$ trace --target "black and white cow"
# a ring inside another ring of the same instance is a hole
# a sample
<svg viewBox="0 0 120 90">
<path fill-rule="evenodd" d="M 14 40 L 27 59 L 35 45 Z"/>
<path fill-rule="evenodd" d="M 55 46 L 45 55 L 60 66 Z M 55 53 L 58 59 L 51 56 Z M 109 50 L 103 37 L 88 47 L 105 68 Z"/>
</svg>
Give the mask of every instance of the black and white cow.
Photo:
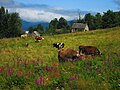
<svg viewBox="0 0 120 90">
<path fill-rule="evenodd" d="M 54 43 L 53 46 L 54 47 L 58 48 L 58 50 L 62 48 L 64 48 L 64 43 L 63 42 L 61 43 Z"/>
</svg>

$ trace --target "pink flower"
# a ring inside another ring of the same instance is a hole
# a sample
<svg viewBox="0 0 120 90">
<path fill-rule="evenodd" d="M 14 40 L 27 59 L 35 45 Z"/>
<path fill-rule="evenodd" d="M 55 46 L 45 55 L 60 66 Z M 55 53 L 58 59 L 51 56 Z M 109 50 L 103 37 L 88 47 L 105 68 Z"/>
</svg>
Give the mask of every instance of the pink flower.
<svg viewBox="0 0 120 90">
<path fill-rule="evenodd" d="M 39 85 L 39 80 L 36 80 L 36 85 Z"/>
<path fill-rule="evenodd" d="M 75 79 L 76 78 L 71 76 L 70 79 L 70 81 L 74 81 Z"/>
<path fill-rule="evenodd" d="M 43 85 L 44 83 L 43 77 L 41 75 L 40 77 L 40 84 Z"/>
<path fill-rule="evenodd" d="M 80 74 L 78 74 L 78 81 L 81 77 Z"/>
</svg>

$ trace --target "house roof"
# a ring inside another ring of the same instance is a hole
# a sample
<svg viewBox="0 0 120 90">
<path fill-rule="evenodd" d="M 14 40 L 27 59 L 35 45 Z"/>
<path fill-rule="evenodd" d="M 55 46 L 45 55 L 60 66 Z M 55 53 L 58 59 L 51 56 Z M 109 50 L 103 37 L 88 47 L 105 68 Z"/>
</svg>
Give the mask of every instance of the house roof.
<svg viewBox="0 0 120 90">
<path fill-rule="evenodd" d="M 80 23 L 74 23 L 72 26 L 72 28 L 85 28 L 86 24 Z"/>
<path fill-rule="evenodd" d="M 33 30 L 32 35 L 39 36 L 41 35 L 36 31 L 34 31 Z"/>
</svg>

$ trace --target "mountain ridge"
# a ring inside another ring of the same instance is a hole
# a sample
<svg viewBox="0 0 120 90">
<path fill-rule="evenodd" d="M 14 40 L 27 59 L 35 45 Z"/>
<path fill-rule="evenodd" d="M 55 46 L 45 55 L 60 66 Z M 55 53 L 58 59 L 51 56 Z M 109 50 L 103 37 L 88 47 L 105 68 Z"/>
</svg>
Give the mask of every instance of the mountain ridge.
<svg viewBox="0 0 120 90">
<path fill-rule="evenodd" d="M 35 27 L 39 24 L 40 24 L 45 28 L 46 28 L 50 25 L 49 24 L 48 22 L 41 22 L 43 21 L 39 22 L 30 22 L 23 20 L 22 21 L 22 29 L 27 30 L 28 30 L 30 26 Z"/>
</svg>

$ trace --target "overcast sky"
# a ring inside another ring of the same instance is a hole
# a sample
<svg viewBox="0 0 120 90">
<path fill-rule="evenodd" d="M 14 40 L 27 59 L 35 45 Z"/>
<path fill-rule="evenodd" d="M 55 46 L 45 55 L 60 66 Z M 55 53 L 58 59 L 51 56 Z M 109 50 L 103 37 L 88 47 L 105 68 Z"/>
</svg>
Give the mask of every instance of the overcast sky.
<svg viewBox="0 0 120 90">
<path fill-rule="evenodd" d="M 57 18 L 63 17 L 68 20 L 78 19 L 78 12 L 82 13 L 81 14 L 81 16 L 83 16 L 88 13 L 96 14 L 98 12 L 102 13 L 108 11 L 106 10 L 111 10 L 116 11 L 120 10 L 120 0 L 0 0 L 0 6 L 3 6 L 9 10 L 9 12 L 18 12 L 20 16 L 23 20 L 34 22 L 42 21 L 46 22 L 50 22 L 52 19 Z"/>
</svg>

